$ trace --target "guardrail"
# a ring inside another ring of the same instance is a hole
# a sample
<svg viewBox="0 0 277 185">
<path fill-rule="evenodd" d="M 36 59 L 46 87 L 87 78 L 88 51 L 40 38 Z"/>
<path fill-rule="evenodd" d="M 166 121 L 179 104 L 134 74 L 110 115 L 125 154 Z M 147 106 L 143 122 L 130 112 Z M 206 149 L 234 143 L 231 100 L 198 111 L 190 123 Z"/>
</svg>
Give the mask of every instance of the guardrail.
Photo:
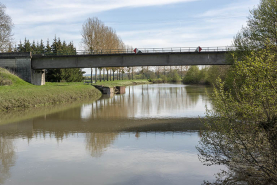
<svg viewBox="0 0 277 185">
<path fill-rule="evenodd" d="M 90 55 L 109 54 L 131 54 L 129 53 L 135 54 L 134 49 L 100 49 L 96 50 L 78 50 L 74 52 L 62 52 L 52 53 L 54 52 L 48 53 L 43 53 L 35 51 L 32 52 L 33 55 L 43 55 L 47 56 L 52 55 L 58 56 L 56 55 Z M 184 53 L 197 52 L 197 47 L 172 47 L 170 48 L 137 48 L 140 54 L 141 53 L 173 53 L 180 52 Z M 218 47 L 201 47 L 201 53 L 204 52 L 221 52 L 232 51 L 236 48 L 235 47 L 229 46 L 222 46 Z"/>
</svg>

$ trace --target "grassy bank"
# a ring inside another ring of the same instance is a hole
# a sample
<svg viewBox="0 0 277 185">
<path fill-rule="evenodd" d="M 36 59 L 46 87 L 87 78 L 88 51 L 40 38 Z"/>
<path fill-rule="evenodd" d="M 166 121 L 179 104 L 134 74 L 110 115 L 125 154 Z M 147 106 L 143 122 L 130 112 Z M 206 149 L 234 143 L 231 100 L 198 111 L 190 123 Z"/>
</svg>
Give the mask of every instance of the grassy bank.
<svg viewBox="0 0 277 185">
<path fill-rule="evenodd" d="M 0 69 L 0 75 L 3 80 L 9 81 L 10 79 L 9 85 L 0 86 L 0 111 L 5 111 L 19 109 L 37 107 L 48 105 L 58 104 L 68 102 L 72 102 L 83 99 L 97 99 L 101 97 L 101 92 L 89 85 L 85 85 L 82 83 L 48 83 L 44 86 L 35 86 L 26 82 L 14 75 L 3 69 Z"/>
<path fill-rule="evenodd" d="M 150 82 L 148 80 L 144 79 L 139 79 L 137 80 L 125 80 L 109 81 L 101 81 L 103 82 L 97 81 L 99 82 L 92 84 L 95 85 L 101 85 L 110 87 L 119 86 L 128 86 L 133 85 L 146 84 L 150 84 Z"/>
</svg>

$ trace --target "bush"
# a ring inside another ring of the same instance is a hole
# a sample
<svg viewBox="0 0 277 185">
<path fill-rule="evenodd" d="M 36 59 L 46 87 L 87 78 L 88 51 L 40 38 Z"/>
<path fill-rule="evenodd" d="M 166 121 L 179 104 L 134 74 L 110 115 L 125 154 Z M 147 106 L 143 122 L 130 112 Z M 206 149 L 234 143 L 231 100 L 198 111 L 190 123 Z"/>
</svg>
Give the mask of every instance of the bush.
<svg viewBox="0 0 277 185">
<path fill-rule="evenodd" d="M 161 75 L 161 80 L 162 78 L 163 83 L 166 83 L 168 80 L 166 76 L 165 75 Z"/>
<path fill-rule="evenodd" d="M 180 82 L 181 80 L 181 79 L 176 69 L 175 71 L 174 69 L 172 77 L 172 82 Z"/>
<path fill-rule="evenodd" d="M 199 66 L 191 66 L 188 70 L 184 78 L 183 79 L 183 83 L 188 84 L 198 84 L 200 82 L 200 78 L 199 73 L 200 75 L 200 71 L 198 67 Z"/>
<path fill-rule="evenodd" d="M 8 85 L 8 86 L 12 85 L 12 80 L 8 79 L 2 79 L 0 76 L 0 86 L 3 86 Z"/>
</svg>

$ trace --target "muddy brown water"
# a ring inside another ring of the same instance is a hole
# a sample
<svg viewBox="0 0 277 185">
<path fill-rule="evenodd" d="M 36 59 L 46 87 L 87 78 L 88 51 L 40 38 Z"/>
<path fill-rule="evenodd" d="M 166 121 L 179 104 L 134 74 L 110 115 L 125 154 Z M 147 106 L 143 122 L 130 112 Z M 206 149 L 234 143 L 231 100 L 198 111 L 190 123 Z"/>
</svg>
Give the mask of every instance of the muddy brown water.
<svg viewBox="0 0 277 185">
<path fill-rule="evenodd" d="M 42 185 L 57 184 L 61 185 L 78 184 L 120 185 L 139 184 L 157 184 L 161 185 L 178 184 L 200 184 L 205 180 L 214 180 L 214 175 L 221 168 L 217 166 L 211 167 L 204 166 L 198 159 L 198 153 L 195 148 L 201 136 L 201 132 L 204 128 L 201 119 L 205 114 L 206 107 L 212 108 L 211 103 L 205 92 L 211 91 L 203 86 L 188 86 L 180 84 L 150 84 L 126 87 L 126 93 L 121 95 L 105 96 L 94 102 L 89 102 L 57 112 L 48 113 L 12 123 L 0 125 L 0 184 L 7 185 Z"/>
</svg>

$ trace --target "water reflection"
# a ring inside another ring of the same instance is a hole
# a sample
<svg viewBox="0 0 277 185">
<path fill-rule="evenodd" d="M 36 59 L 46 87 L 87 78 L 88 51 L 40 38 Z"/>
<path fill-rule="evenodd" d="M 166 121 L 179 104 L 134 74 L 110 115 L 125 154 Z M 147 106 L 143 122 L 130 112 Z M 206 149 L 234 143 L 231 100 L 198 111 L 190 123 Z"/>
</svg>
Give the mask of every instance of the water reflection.
<svg viewBox="0 0 277 185">
<path fill-rule="evenodd" d="M 89 116 L 93 116 L 95 118 L 108 117 L 119 118 L 117 117 L 140 118 L 168 118 L 193 117 L 204 116 L 205 110 L 205 104 L 210 108 L 211 106 L 206 96 L 205 91 L 205 87 L 199 86 L 186 86 L 179 84 L 171 85 L 173 84 L 150 84 L 152 85 L 133 86 L 127 87 L 126 92 L 128 93 L 121 95 L 117 95 L 113 98 L 104 98 L 92 105 L 93 112 L 92 110 Z"/>
<path fill-rule="evenodd" d="M 5 150 L 1 155 L 1 172 L 2 184 L 75 184 L 79 183 L 84 184 L 185 184 L 199 184 L 205 179 L 210 180 L 219 168 L 213 167 L 208 170 L 198 161 L 197 152 L 195 148 L 199 140 L 203 126 L 198 116 L 203 116 L 205 111 L 205 105 L 210 106 L 209 101 L 206 96 L 204 87 L 192 87 L 179 84 L 159 84 L 127 87 L 125 94 L 112 97 L 104 96 L 98 101 L 81 105 L 70 109 L 33 118 L 28 120 L 0 126 L 0 133 L 1 149 Z M 15 163 L 15 153 L 18 158 Z M 13 149 L 17 147 L 17 152 Z M 13 170 L 9 169 L 13 165 Z"/>
<path fill-rule="evenodd" d="M 86 148 L 90 153 L 92 157 L 100 157 L 102 154 L 105 148 L 109 147 L 116 138 L 117 138 L 118 134 L 119 133 L 86 133 Z"/>
<path fill-rule="evenodd" d="M 12 165 L 13 166 L 15 163 L 15 156 L 14 145 L 13 140 L 6 135 L 4 135 L 0 137 L 0 184 L 3 184 L 7 178 L 8 179 L 10 176 L 10 175 L 9 171 Z"/>
</svg>

